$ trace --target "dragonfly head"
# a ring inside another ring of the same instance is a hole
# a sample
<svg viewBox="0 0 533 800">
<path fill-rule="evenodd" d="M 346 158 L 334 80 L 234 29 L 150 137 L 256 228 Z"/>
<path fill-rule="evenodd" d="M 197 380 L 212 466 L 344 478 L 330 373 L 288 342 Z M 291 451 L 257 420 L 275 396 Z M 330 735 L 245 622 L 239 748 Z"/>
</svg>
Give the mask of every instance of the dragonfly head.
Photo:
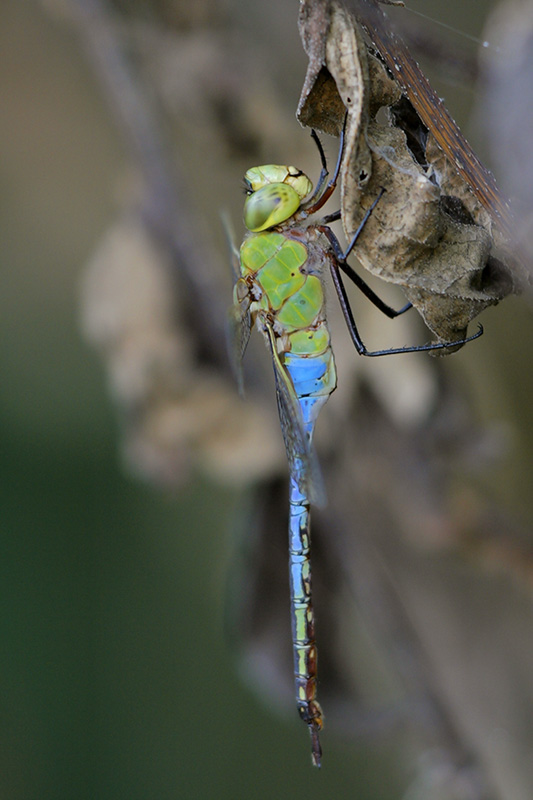
<svg viewBox="0 0 533 800">
<path fill-rule="evenodd" d="M 246 173 L 244 179 L 247 196 L 244 209 L 244 221 L 247 228 L 253 232 L 259 232 L 275 226 L 289 219 L 299 208 L 303 199 L 312 191 L 313 185 L 307 176 L 299 170 L 292 166 L 267 165 L 249 169 Z"/>
</svg>

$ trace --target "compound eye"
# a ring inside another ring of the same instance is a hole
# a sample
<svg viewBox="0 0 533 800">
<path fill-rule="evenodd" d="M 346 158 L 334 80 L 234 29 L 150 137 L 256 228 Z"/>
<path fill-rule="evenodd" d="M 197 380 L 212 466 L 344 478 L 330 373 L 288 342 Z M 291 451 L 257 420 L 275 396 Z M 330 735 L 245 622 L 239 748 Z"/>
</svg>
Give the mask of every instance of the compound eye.
<svg viewBox="0 0 533 800">
<path fill-rule="evenodd" d="M 301 202 L 297 192 L 292 187 L 282 183 L 268 185 L 254 192 L 247 198 L 244 208 L 244 221 L 247 228 L 253 232 L 259 232 L 275 226 L 289 219 L 298 209 Z"/>
</svg>

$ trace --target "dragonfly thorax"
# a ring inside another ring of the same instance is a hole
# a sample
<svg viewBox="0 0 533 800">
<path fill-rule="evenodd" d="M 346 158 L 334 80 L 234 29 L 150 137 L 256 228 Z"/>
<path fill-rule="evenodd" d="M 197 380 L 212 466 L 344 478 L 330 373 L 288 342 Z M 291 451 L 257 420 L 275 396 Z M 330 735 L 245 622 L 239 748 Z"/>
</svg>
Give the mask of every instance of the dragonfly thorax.
<svg viewBox="0 0 533 800">
<path fill-rule="evenodd" d="M 281 224 L 292 217 L 299 208 L 303 199 L 311 192 L 313 187 L 311 182 L 307 176 L 295 167 L 278 165 L 265 165 L 252 168 L 245 173 L 244 181 L 248 195 L 244 209 L 244 221 L 247 228 L 253 232 L 260 232 Z"/>
</svg>

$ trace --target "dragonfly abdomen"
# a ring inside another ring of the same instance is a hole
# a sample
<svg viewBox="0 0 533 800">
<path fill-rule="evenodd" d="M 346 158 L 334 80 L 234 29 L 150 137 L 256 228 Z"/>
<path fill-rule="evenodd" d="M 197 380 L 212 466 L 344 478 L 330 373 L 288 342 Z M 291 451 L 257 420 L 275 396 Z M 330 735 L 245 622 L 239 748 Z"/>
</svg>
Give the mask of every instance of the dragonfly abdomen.
<svg viewBox="0 0 533 800">
<path fill-rule="evenodd" d="M 311 593 L 310 526 L 309 504 L 307 499 L 302 493 L 295 478 L 291 477 L 290 484 L 289 553 L 289 568 L 291 603 L 291 619 L 294 673 L 297 706 L 301 719 L 308 724 L 313 738 L 316 742 L 313 750 L 315 763 L 320 764 L 320 746 L 318 742 L 318 733 L 322 727 L 322 711 L 316 699 L 317 689 L 317 649 L 315 641 L 314 616 Z"/>
<path fill-rule="evenodd" d="M 283 355 L 283 363 L 290 375 L 299 400 L 308 397 L 318 398 L 322 396 L 325 401 L 336 387 L 336 370 L 332 351 L 329 346 L 326 351 L 317 355 L 302 356 L 288 352 Z M 315 420 L 319 409 L 317 409 L 314 418 Z"/>
</svg>

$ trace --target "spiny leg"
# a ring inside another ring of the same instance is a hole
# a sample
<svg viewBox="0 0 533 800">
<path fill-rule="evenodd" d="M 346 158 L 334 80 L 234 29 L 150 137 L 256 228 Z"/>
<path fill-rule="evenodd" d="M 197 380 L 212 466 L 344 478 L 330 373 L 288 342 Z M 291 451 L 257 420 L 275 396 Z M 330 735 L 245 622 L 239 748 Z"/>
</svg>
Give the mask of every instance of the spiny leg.
<svg viewBox="0 0 533 800">
<path fill-rule="evenodd" d="M 321 171 L 313 193 L 307 202 L 307 204 L 312 206 L 320 197 L 324 189 L 327 178 L 329 174 L 325 153 L 321 141 L 313 128 L 311 131 L 311 136 L 318 149 L 321 163 Z"/>
<path fill-rule="evenodd" d="M 323 207 L 335 190 L 340 170 L 344 148 L 345 127 L 347 115 L 346 114 L 340 137 L 338 156 L 333 176 L 328 183 L 325 189 L 321 190 L 328 174 L 326 159 L 322 145 L 314 129 L 311 134 L 319 150 L 322 166 L 322 170 L 317 184 L 317 188 L 310 200 L 302 209 L 308 215 L 314 214 Z"/>
<path fill-rule="evenodd" d="M 391 319 L 393 319 L 403 314 L 412 307 L 412 303 L 409 302 L 398 310 L 393 308 L 384 302 L 344 259 L 344 255 L 339 242 L 332 230 L 326 226 L 317 226 L 327 237 L 333 249 L 338 266 L 345 274 L 370 301 L 384 314 Z"/>
<path fill-rule="evenodd" d="M 351 308 L 340 273 L 340 266 L 333 257 L 330 264 L 332 277 L 344 317 L 350 333 L 353 342 L 359 354 L 363 356 L 373 357 L 403 353 L 427 351 L 433 351 L 463 345 L 478 338 L 483 334 L 483 327 L 479 323 L 479 330 L 472 336 L 450 342 L 393 348 L 374 351 L 369 351 L 364 344 L 358 332 Z"/>
<path fill-rule="evenodd" d="M 346 259 L 353 248 L 372 212 L 385 191 L 383 188 L 364 216 L 344 253 L 335 235 L 327 225 L 317 226 L 320 231 L 326 235 L 332 246 L 334 254 L 330 261 L 331 272 L 334 284 L 345 319 L 353 342 L 359 354 L 365 356 L 372 357 L 412 352 L 433 351 L 460 346 L 472 341 L 482 335 L 484 329 L 480 323 L 477 332 L 472 336 L 450 342 L 446 342 L 397 348 L 391 348 L 375 351 L 369 351 L 364 344 L 358 331 L 340 272 L 341 268 L 345 272 L 372 302 L 386 314 L 392 318 L 408 310 L 412 304 L 407 305 L 398 311 L 386 306 L 351 268 L 347 269 Z"/>
<path fill-rule="evenodd" d="M 350 265 L 344 262 L 340 261 L 339 266 L 344 273 L 377 308 L 391 320 L 403 314 L 407 311 L 412 308 L 412 303 L 408 302 L 401 308 L 397 310 L 393 308 L 384 302 L 353 269 Z"/>
<path fill-rule="evenodd" d="M 362 220 L 354 234 L 347 248 L 342 255 L 342 260 L 345 261 L 353 249 L 360 235 L 373 211 L 379 202 L 386 190 L 383 186 L 379 193 L 371 205 L 366 212 Z"/>
<path fill-rule="evenodd" d="M 385 191 L 383 187 L 381 191 L 364 217 L 344 254 L 339 243 L 332 231 L 328 230 L 330 239 L 340 266 L 345 273 L 378 309 L 390 318 L 394 318 L 404 313 L 411 308 L 412 304 L 408 303 L 398 311 L 383 302 L 360 276 L 346 262 L 347 258 L 354 246 L 360 233 L 373 210 Z M 328 174 L 327 162 L 322 144 L 314 129 L 312 130 L 311 135 L 319 151 L 322 167 L 316 189 L 304 210 L 309 215 L 319 210 L 329 198 L 335 189 L 340 169 L 344 147 L 345 130 L 347 118 L 346 113 L 341 133 L 337 161 L 333 177 L 321 195 L 323 186 Z M 341 212 L 338 211 L 324 217 L 322 221 L 326 225 L 341 218 Z M 325 231 L 321 226 L 321 230 Z"/>
<path fill-rule="evenodd" d="M 372 212 L 382 196 L 385 190 L 383 188 L 380 193 L 366 213 L 353 237 L 346 251 L 343 251 L 337 238 L 331 229 L 325 224 L 317 226 L 319 230 L 326 235 L 331 244 L 338 264 L 340 268 L 347 276 L 365 295 L 377 308 L 389 318 L 393 319 L 409 310 L 413 306 L 410 302 L 398 310 L 394 309 L 383 301 L 353 269 L 347 262 L 347 258 L 354 246 L 360 234 Z M 340 219 L 340 210 L 323 218 L 322 222 L 327 223 Z"/>
</svg>

